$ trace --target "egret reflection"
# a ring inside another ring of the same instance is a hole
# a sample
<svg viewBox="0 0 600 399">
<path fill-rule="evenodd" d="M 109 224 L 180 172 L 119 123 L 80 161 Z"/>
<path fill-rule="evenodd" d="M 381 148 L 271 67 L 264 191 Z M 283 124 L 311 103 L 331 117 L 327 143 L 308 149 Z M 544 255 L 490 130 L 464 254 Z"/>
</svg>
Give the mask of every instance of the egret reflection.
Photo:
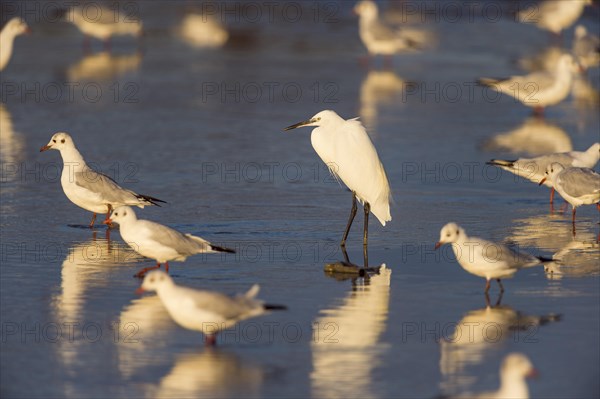
<svg viewBox="0 0 600 399">
<path fill-rule="evenodd" d="M 17 167 L 16 164 L 20 163 L 23 159 L 24 155 L 25 141 L 22 135 L 14 130 L 11 114 L 5 106 L 0 103 L 0 161 L 3 165 L 2 182 L 12 181 L 19 175 L 15 173 L 10 173 L 11 164 L 14 165 L 15 171 Z"/>
<path fill-rule="evenodd" d="M 527 342 L 528 334 L 532 331 L 536 331 L 537 327 L 552 322 L 560 321 L 560 315 L 552 314 L 538 316 L 525 314 L 505 305 L 500 305 L 501 296 L 493 307 L 489 302 L 485 308 L 469 311 L 462 319 L 458 321 L 452 334 L 440 342 L 441 349 L 440 370 L 442 377 L 440 388 L 445 395 L 454 395 L 460 392 L 469 392 L 471 386 L 476 380 L 478 375 L 476 366 L 483 363 L 494 354 L 506 349 L 504 343 L 511 340 L 519 340 L 519 342 Z"/>
<path fill-rule="evenodd" d="M 373 370 L 382 364 L 381 356 L 389 349 L 389 345 L 380 342 L 380 336 L 386 330 L 389 308 L 391 271 L 383 264 L 378 274 L 373 275 L 368 279 L 353 279 L 351 292 L 336 306 L 322 310 L 313 323 L 313 338 L 311 343 L 313 366 L 310 376 L 313 396 L 332 398 L 359 397 L 372 397 L 375 389 L 372 376 Z"/>
<path fill-rule="evenodd" d="M 380 119 L 379 112 L 381 107 L 390 106 L 396 106 L 402 102 L 399 98 L 406 84 L 405 81 L 393 72 L 388 70 L 371 70 L 363 81 L 360 90 L 360 116 L 367 128 L 374 129 Z M 371 136 L 374 131 L 370 129 Z"/>
</svg>

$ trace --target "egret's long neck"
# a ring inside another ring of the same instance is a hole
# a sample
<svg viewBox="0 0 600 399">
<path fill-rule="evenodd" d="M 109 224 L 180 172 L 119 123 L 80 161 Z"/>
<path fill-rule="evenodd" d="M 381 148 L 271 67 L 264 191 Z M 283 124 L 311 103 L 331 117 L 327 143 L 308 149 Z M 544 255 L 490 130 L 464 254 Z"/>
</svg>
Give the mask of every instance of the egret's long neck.
<svg viewBox="0 0 600 399">
<path fill-rule="evenodd" d="M 8 62 L 12 53 L 13 44 L 15 37 L 15 35 L 9 32 L 0 32 L 0 69 L 3 69 Z"/>
<path fill-rule="evenodd" d="M 79 151 L 73 146 L 71 147 L 63 148 L 60 152 L 64 165 L 64 170 L 70 168 L 73 173 L 80 172 L 87 168 L 85 161 Z"/>
</svg>

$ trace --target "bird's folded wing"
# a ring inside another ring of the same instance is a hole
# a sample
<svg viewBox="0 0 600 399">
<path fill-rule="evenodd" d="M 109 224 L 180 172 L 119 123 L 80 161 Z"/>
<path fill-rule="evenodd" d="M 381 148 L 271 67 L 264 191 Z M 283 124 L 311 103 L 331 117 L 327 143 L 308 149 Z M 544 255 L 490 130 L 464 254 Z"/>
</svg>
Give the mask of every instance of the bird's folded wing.
<svg viewBox="0 0 600 399">
<path fill-rule="evenodd" d="M 559 182 L 565 192 L 571 196 L 578 197 L 595 193 L 600 192 L 600 175 L 592 170 L 591 169 L 577 168 L 573 168 L 571 169 L 567 169 L 558 176 Z"/>
<path fill-rule="evenodd" d="M 75 173 L 74 177 L 76 185 L 88 190 L 100 196 L 103 201 L 110 203 L 120 203 L 125 204 L 133 201 L 137 201 L 136 194 L 129 190 L 123 188 L 117 184 L 114 180 L 107 176 L 91 169 L 88 169 L 84 171 Z"/>
</svg>

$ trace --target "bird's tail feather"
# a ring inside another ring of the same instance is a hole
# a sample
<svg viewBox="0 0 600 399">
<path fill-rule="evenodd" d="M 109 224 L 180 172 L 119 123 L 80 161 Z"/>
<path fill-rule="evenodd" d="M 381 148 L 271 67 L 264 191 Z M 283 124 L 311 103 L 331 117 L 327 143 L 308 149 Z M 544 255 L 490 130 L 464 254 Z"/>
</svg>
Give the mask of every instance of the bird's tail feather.
<svg viewBox="0 0 600 399">
<path fill-rule="evenodd" d="M 148 202 L 153 205 L 158 206 L 160 207 L 159 202 L 162 203 L 167 203 L 167 202 L 153 197 L 141 194 L 139 194 L 135 196 L 139 199 L 144 200 Z"/>
<path fill-rule="evenodd" d="M 218 246 L 211 244 L 210 245 L 211 249 L 218 252 L 232 253 L 236 253 L 236 251 L 232 249 L 225 247 Z"/>
<path fill-rule="evenodd" d="M 263 306 L 265 310 L 287 310 L 287 306 L 284 305 L 268 304 L 263 305 Z"/>
<path fill-rule="evenodd" d="M 493 159 L 485 163 L 489 165 L 508 167 L 513 167 L 516 160 L 503 160 Z"/>
</svg>

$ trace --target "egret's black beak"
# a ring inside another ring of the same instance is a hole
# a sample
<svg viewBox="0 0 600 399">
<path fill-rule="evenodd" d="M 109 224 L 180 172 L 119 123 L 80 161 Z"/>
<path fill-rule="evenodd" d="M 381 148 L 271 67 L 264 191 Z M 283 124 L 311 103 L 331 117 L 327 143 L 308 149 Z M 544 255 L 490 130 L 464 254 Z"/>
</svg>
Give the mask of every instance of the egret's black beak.
<svg viewBox="0 0 600 399">
<path fill-rule="evenodd" d="M 312 123 L 315 122 L 315 119 L 311 119 L 309 120 L 303 121 L 292 125 L 285 128 L 284 131 L 287 131 L 301 127 Z"/>
</svg>

